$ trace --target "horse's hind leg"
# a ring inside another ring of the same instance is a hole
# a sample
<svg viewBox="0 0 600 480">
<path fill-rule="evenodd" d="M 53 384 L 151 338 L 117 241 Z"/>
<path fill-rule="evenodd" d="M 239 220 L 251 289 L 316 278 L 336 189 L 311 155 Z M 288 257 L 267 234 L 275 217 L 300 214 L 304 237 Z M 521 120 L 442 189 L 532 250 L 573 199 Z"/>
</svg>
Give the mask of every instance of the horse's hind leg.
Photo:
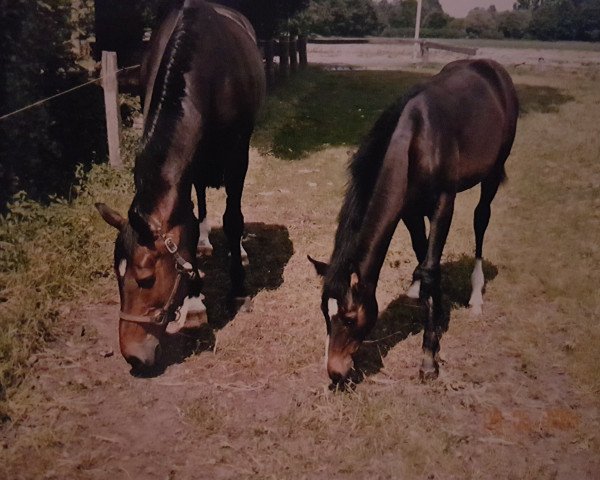
<svg viewBox="0 0 600 480">
<path fill-rule="evenodd" d="M 241 209 L 241 202 L 244 183 L 248 165 L 248 158 L 249 138 L 233 146 L 227 158 L 225 172 L 225 186 L 227 195 L 226 208 L 223 218 L 223 227 L 227 240 L 230 253 L 230 263 L 231 293 L 232 297 L 238 299 L 244 299 L 246 295 L 244 284 L 245 276 L 242 255 L 241 240 L 244 228 L 244 219 Z"/>
<path fill-rule="evenodd" d="M 209 239 L 209 235 L 212 230 L 207 217 L 206 196 L 206 188 L 204 185 L 196 184 L 195 187 L 198 200 L 199 234 L 199 238 L 197 248 L 197 256 L 211 256 L 213 252 L 213 247 Z"/>
<path fill-rule="evenodd" d="M 495 174 L 482 181 L 481 186 L 481 193 L 480 200 L 474 212 L 475 250 L 475 265 L 471 275 L 472 293 L 469 301 L 469 305 L 473 314 L 478 315 L 482 313 L 483 297 L 483 291 L 485 280 L 482 265 L 482 251 L 485 232 L 489 223 L 491 212 L 491 203 L 496 194 L 503 177 L 503 174 Z"/>
<path fill-rule="evenodd" d="M 412 282 L 406 293 L 407 297 L 416 299 L 419 298 L 420 284 L 420 280 L 418 276 L 419 267 L 426 257 L 427 249 L 427 238 L 425 229 L 424 216 L 417 214 L 408 214 L 403 217 L 403 220 L 409 232 L 413 249 L 417 258 L 418 264 L 413 274 Z"/>
<path fill-rule="evenodd" d="M 444 314 L 442 300 L 440 263 L 443 250 L 449 230 L 453 214 L 455 194 L 445 192 L 440 195 L 433 217 L 431 221 L 427 252 L 425 259 L 416 273 L 421 280 L 420 293 L 420 298 L 426 306 L 428 312 L 425 327 L 423 342 L 423 358 L 419 376 L 424 380 L 433 379 L 437 377 L 439 370 L 437 358 L 440 347 L 440 341 L 444 324 Z"/>
</svg>

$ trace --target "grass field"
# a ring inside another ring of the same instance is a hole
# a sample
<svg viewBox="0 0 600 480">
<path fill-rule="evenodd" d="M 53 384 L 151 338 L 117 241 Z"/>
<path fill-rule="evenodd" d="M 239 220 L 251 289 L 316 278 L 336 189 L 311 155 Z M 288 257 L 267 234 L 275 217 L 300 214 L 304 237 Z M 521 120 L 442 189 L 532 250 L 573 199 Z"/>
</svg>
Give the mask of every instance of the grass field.
<svg viewBox="0 0 600 480">
<path fill-rule="evenodd" d="M 494 203 L 485 249 L 488 279 L 483 318 L 474 320 L 464 308 L 473 251 L 472 212 L 477 200 L 476 190 L 460 196 L 444 259 L 444 278 L 452 305 L 450 329 L 442 340 L 442 371 L 438 381 L 422 385 L 416 379 L 420 357 L 419 310 L 398 300 L 415 265 L 406 233 L 399 228 L 386 260 L 377 294 L 383 315 L 357 362 L 368 374 L 353 392 L 329 393 L 322 360 L 325 328 L 318 306 L 320 285 L 306 259 L 306 253 L 325 260 L 330 253 L 345 180 L 345 164 L 358 139 L 367 130 L 380 109 L 423 75 L 388 72 L 340 73 L 312 71 L 296 77 L 272 95 L 256 136 L 244 201 L 250 259 L 249 280 L 254 294 L 254 311 L 226 319 L 219 308 L 228 282 L 219 272 L 226 261 L 220 229 L 215 230 L 216 256 L 207 262 L 207 303 L 212 326 L 184 344 L 181 356 L 158 378 L 132 378 L 116 347 L 116 287 L 111 270 L 113 232 L 94 214 L 93 201 L 105 201 L 124 212 L 131 196 L 130 174 L 96 166 L 82 181 L 77 198 L 43 207 L 22 199 L 0 228 L 0 355 L 6 420 L 0 431 L 0 478 L 174 478 L 277 478 L 596 479 L 600 474 L 599 400 L 600 282 L 600 141 L 597 132 L 600 104 L 596 82 L 582 75 L 566 74 L 515 76 L 524 111 L 508 167 L 509 180 Z M 224 202 L 222 192 L 212 192 L 209 198 L 209 217 L 219 226 Z"/>
</svg>

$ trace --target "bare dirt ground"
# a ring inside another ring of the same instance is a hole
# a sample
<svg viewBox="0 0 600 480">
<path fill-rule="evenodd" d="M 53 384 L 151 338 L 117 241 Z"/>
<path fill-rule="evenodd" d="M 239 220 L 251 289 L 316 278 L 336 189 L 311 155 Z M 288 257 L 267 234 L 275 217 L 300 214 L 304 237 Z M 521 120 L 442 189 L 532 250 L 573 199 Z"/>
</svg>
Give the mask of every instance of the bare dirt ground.
<svg viewBox="0 0 600 480">
<path fill-rule="evenodd" d="M 382 317 L 360 357 L 367 376 L 352 392 L 329 392 L 323 362 L 324 323 L 319 312 L 320 285 L 306 259 L 306 253 L 324 259 L 329 255 L 345 179 L 344 166 L 349 153 L 343 148 L 329 148 L 298 162 L 285 162 L 253 151 L 244 207 L 251 236 L 246 244 L 251 260 L 248 279 L 255 294 L 254 311 L 227 318 L 220 309 L 227 281 L 217 272 L 226 259 L 216 231 L 217 250 L 204 268 L 214 284 L 207 297 L 212 326 L 194 337 L 172 340 L 173 361 L 162 374 L 152 378 L 134 378 L 117 350 L 117 292 L 103 305 L 83 305 L 64 315 L 64 335 L 32 361 L 30 380 L 11 402 L 13 421 L 0 432 L 0 479 L 171 479 L 220 478 L 590 479 L 600 479 L 598 394 L 580 382 L 569 365 L 579 346 L 573 336 L 573 306 L 551 291 L 545 281 L 558 270 L 539 272 L 539 259 L 524 246 L 523 226 L 545 227 L 531 213 L 527 188 L 510 181 L 498 195 L 486 241 L 488 283 L 483 317 L 474 319 L 465 308 L 453 308 L 449 332 L 442 339 L 443 366 L 438 380 L 422 385 L 417 376 L 420 356 L 419 309 L 400 295 L 407 286 L 415 262 L 404 230 L 397 233 L 382 272 L 378 296 Z M 471 219 L 478 192 L 472 191 L 460 197 L 445 256 L 444 270 L 449 300 L 463 304 L 468 297 L 470 262 L 460 255 L 472 253 Z M 396 69 L 396 54 L 363 51 L 364 47 L 343 48 L 345 54 L 325 52 L 326 46 L 313 46 L 310 61 Z M 528 145 L 522 134 L 515 145 L 509 177 L 526 174 Z M 222 193 L 212 192 L 210 217 L 217 226 L 223 205 Z M 561 252 L 547 262 L 560 266 Z M 523 128 L 534 129 L 535 119 L 528 119 Z"/>
</svg>

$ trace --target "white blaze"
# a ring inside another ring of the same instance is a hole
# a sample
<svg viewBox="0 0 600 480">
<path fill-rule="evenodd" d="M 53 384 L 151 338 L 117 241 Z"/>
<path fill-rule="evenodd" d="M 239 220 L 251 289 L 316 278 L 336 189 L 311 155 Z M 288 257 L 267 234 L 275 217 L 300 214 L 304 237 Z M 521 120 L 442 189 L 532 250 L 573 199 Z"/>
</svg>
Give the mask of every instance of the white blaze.
<svg viewBox="0 0 600 480">
<path fill-rule="evenodd" d="M 338 305 L 337 300 L 333 298 L 329 298 L 328 301 L 328 313 L 330 318 L 338 314 Z"/>
</svg>

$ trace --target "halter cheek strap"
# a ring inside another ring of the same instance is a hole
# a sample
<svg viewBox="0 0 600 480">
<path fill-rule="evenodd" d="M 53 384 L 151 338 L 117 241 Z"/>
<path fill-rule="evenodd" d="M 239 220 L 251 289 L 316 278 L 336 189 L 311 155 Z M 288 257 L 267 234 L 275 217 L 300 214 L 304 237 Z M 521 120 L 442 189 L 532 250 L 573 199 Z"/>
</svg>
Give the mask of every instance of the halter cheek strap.
<svg viewBox="0 0 600 480">
<path fill-rule="evenodd" d="M 164 326 L 171 321 L 176 320 L 178 315 L 179 307 L 174 308 L 176 298 L 181 282 L 182 277 L 186 277 L 190 281 L 196 280 L 197 275 L 193 268 L 192 264 L 184 259 L 178 252 L 178 247 L 172 238 L 159 231 L 159 235 L 163 240 L 167 250 L 174 258 L 177 275 L 176 279 L 168 299 L 165 305 L 153 315 L 135 315 L 120 311 L 119 318 L 126 321 L 144 324 L 150 324 L 158 326 Z"/>
</svg>

